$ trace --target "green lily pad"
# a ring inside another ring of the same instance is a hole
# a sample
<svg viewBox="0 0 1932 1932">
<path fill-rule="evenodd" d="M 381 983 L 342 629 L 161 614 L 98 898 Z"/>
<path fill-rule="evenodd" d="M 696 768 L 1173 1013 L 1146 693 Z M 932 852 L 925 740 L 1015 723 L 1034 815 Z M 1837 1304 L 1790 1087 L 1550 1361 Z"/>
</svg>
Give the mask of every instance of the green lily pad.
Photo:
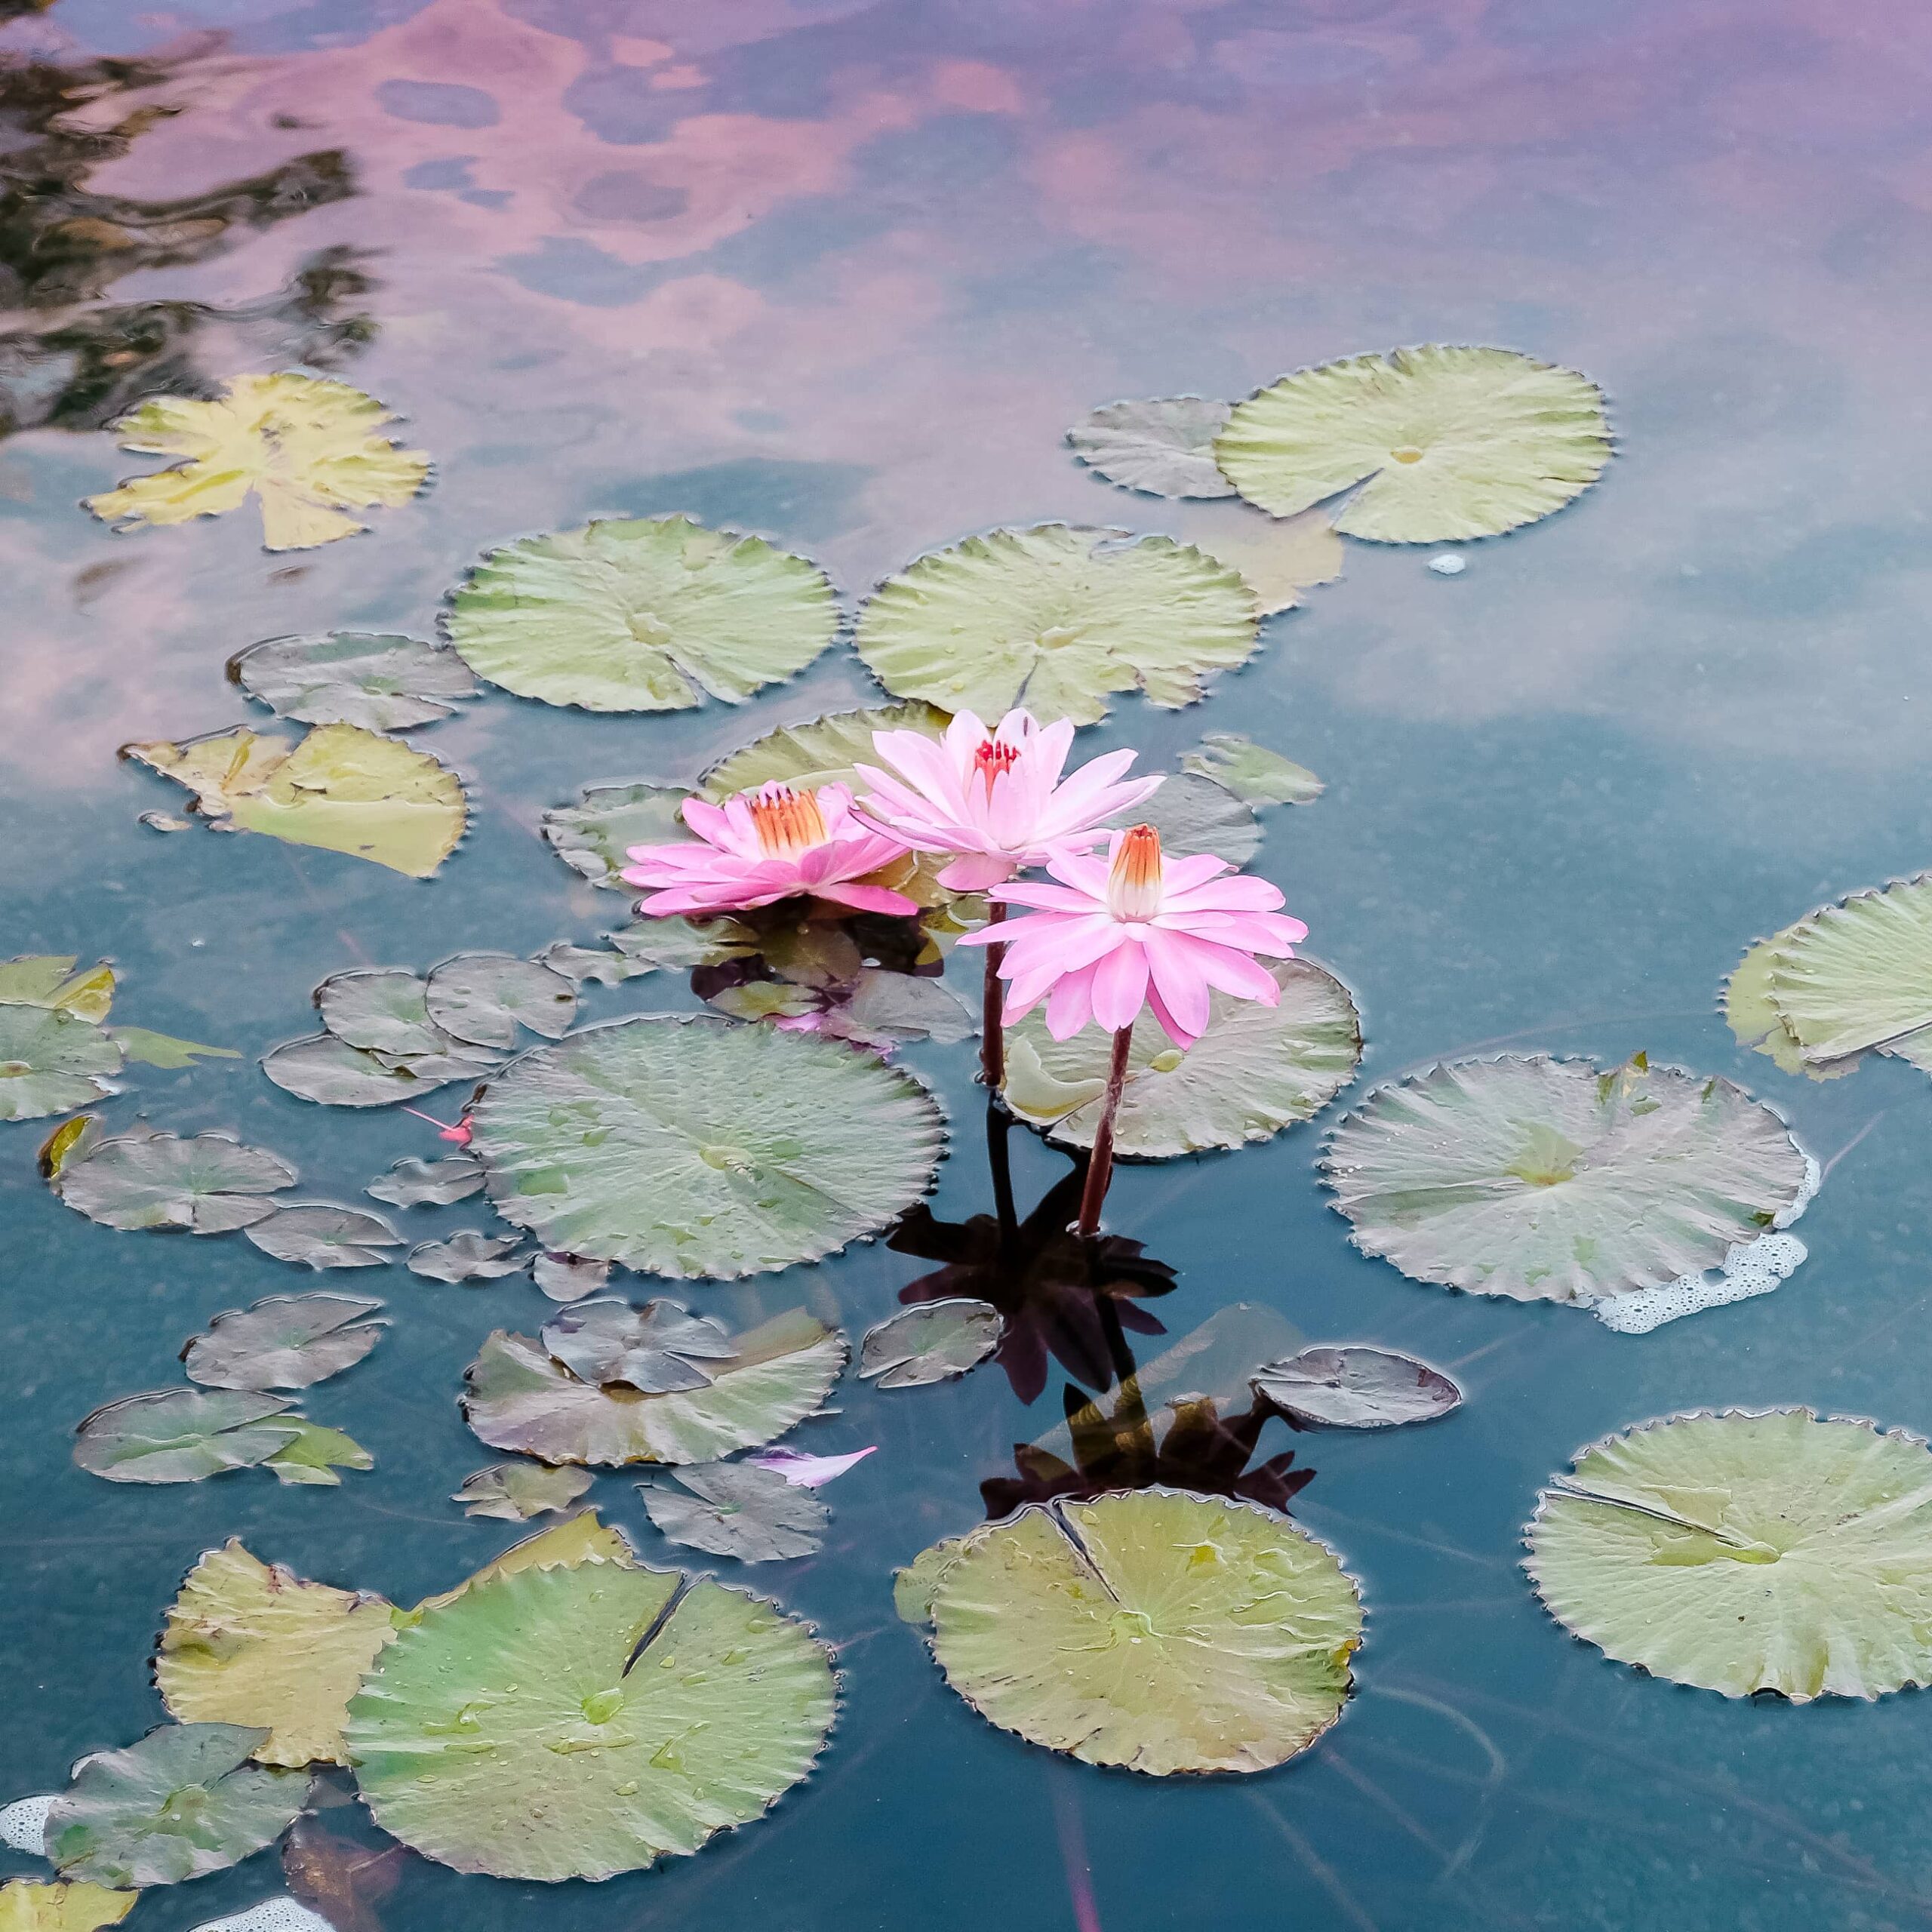
<svg viewBox="0 0 1932 1932">
<path fill-rule="evenodd" d="M 64 1009 L 23 1004 L 0 1004 L 0 1121 L 42 1118 L 82 1108 L 116 1091 L 105 1077 L 122 1070 L 124 1051 L 101 1027 Z"/>
<path fill-rule="evenodd" d="M 1739 1697 L 1768 1690 L 1801 1702 L 1826 1694 L 1869 1699 L 1932 1679 L 1932 1451 L 1918 1437 L 1800 1409 L 1675 1416 L 1638 1426 L 1586 1448 L 1543 1494 L 1528 1533 L 1527 1569 L 1547 1608 L 1573 1633 L 1617 1659 L 1674 1681 Z"/>
<path fill-rule="evenodd" d="M 855 640 L 860 657 L 894 694 L 993 718 L 1021 703 L 1043 720 L 1094 723 L 1106 715 L 1112 694 L 1142 688 L 1155 705 L 1175 709 L 1201 700 L 1205 675 L 1244 663 L 1256 648 L 1257 621 L 1254 597 L 1240 575 L 1198 550 L 1169 539 L 1049 525 L 996 531 L 921 558 L 881 586 L 861 612 Z"/>
<path fill-rule="evenodd" d="M 1226 423 L 1231 405 L 1193 396 L 1119 401 L 1097 409 L 1066 432 L 1066 440 L 1081 461 L 1110 482 L 1146 494 L 1168 498 L 1214 498 L 1235 494 L 1215 461 L 1214 441 Z"/>
<path fill-rule="evenodd" d="M 429 975 L 426 988 L 427 1010 L 436 1024 L 455 1039 L 473 1045 L 506 1049 L 514 1044 L 519 1025 L 549 1038 L 559 1038 L 568 1030 L 576 1014 L 577 994 L 571 981 L 538 961 L 500 954 L 475 953 L 457 955 L 435 967 Z"/>
<path fill-rule="evenodd" d="M 1244 864 L 1261 848 L 1262 832 L 1253 808 L 1215 780 L 1194 773 L 1167 776 L 1158 792 L 1121 817 L 1130 823 L 1151 824 L 1159 834 L 1164 853 L 1171 859 L 1204 854 L 1219 857 L 1237 866 Z"/>
<path fill-rule="evenodd" d="M 79 1020 L 98 1024 L 107 1019 L 116 984 L 112 968 L 105 961 L 78 971 L 76 955 L 22 955 L 0 964 L 0 1004 L 29 1005 L 65 1012 Z"/>
<path fill-rule="evenodd" d="M 285 1417 L 293 1398 L 256 1392 L 180 1388 L 136 1394 L 97 1408 L 78 1425 L 74 1461 L 85 1470 L 110 1481 L 155 1484 L 195 1481 L 229 1469 L 258 1466 L 291 1445 L 300 1433 L 298 1418 Z"/>
<path fill-rule="evenodd" d="M 605 1878 L 697 1850 L 718 1831 L 753 1820 L 810 1771 L 835 1714 L 835 1680 L 827 1654 L 807 1628 L 767 1601 L 670 1573 L 592 1561 L 481 1580 L 397 1635 L 351 1703 L 346 1734 L 362 1796 L 381 1828 L 419 1852 L 457 1869 L 529 1880 Z"/>
<path fill-rule="evenodd" d="M 1244 498 L 1277 517 L 1288 517 L 1359 484 L 1335 519 L 1335 528 L 1358 538 L 1388 543 L 1437 543 L 1493 536 L 1542 518 L 1570 502 L 1599 478 L 1613 451 L 1601 390 L 1584 376 L 1509 350 L 1430 345 L 1352 358 L 1293 372 L 1235 407 L 1214 448 L 1219 466 Z"/>
<path fill-rule="evenodd" d="M 65 1161 L 52 1184 L 66 1204 L 95 1220 L 120 1229 L 183 1229 L 199 1235 L 229 1232 L 268 1218 L 278 1206 L 269 1195 L 294 1184 L 296 1171 L 266 1150 L 243 1145 L 229 1135 L 208 1132 L 186 1138 L 160 1133 L 106 1138 L 83 1160 Z"/>
<path fill-rule="evenodd" d="M 183 1724 L 213 1723 L 259 1727 L 265 1734 L 249 1753 L 258 1764 L 285 1767 L 347 1761 L 341 1734 L 346 1705 L 371 1664 L 394 1634 L 394 1608 L 384 1598 L 302 1580 L 282 1565 L 263 1564 L 235 1539 L 205 1553 L 189 1573 L 167 1615 L 154 1663 L 155 1684 L 171 1715 Z"/>
<path fill-rule="evenodd" d="M 460 1229 L 443 1240 L 421 1243 L 411 1249 L 406 1263 L 411 1272 L 426 1278 L 453 1284 L 476 1280 L 491 1280 L 521 1271 L 528 1257 L 515 1253 L 522 1246 L 522 1235 L 490 1236 L 473 1229 Z"/>
<path fill-rule="evenodd" d="M 488 1337 L 467 1374 L 462 1411 L 475 1434 L 491 1447 L 534 1455 L 552 1463 L 694 1463 L 712 1460 L 771 1441 L 817 1411 L 838 1380 L 848 1358 L 844 1337 L 798 1309 L 774 1318 L 735 1337 L 732 1356 L 703 1362 L 710 1380 L 700 1386 L 648 1395 L 622 1383 L 605 1387 L 579 1378 L 539 1340 L 499 1331 Z"/>
<path fill-rule="evenodd" d="M 527 1461 L 493 1465 L 468 1476 L 451 1499 L 464 1504 L 466 1516 L 522 1521 L 543 1513 L 566 1510 L 592 1487 L 594 1478 L 580 1468 L 552 1468 Z"/>
<path fill-rule="evenodd" d="M 913 702 L 829 714 L 771 731 L 710 767 L 698 786 L 699 795 L 713 804 L 773 782 L 783 782 L 800 789 L 840 783 L 857 794 L 866 789 L 854 767 L 860 762 L 876 765 L 879 760 L 872 740 L 878 731 L 912 731 L 937 740 L 950 721 L 948 713 L 925 703 Z"/>
<path fill-rule="evenodd" d="M 441 1054 L 451 1049 L 452 1038 L 438 1026 L 428 1011 L 426 983 L 418 975 L 402 968 L 353 969 L 329 975 L 315 988 L 313 998 L 328 1032 L 352 1048 L 402 1057 Z"/>
<path fill-rule="evenodd" d="M 401 1238 L 380 1217 L 331 1204 L 306 1203 L 277 1207 L 273 1214 L 244 1229 L 245 1236 L 253 1244 L 278 1259 L 318 1269 L 385 1265 L 394 1258 L 382 1251 L 400 1245 Z"/>
<path fill-rule="evenodd" d="M 1340 982 L 1311 961 L 1297 959 L 1269 964 L 1282 993 L 1275 1008 L 1213 994 L 1208 1032 L 1184 1054 L 1149 1021 L 1136 1028 L 1116 1128 L 1116 1151 L 1124 1156 L 1156 1159 L 1265 1140 L 1317 1112 L 1352 1078 L 1361 1055 L 1360 1023 L 1351 997 Z M 1014 1111 L 1063 1146 L 1090 1148 L 1099 1121 L 1112 1036 L 1091 1027 L 1064 1042 L 1054 1041 L 1037 1011 L 1008 1029 L 1005 1098 Z"/>
<path fill-rule="evenodd" d="M 82 1883 L 16 1879 L 0 1886 L 0 1932 L 97 1932 L 124 1919 L 137 1901 L 138 1894 Z"/>
<path fill-rule="evenodd" d="M 208 1331 L 190 1338 L 180 1356 L 190 1380 L 204 1386 L 234 1389 L 300 1389 L 330 1379 L 366 1358 L 380 1340 L 386 1321 L 368 1319 L 383 1306 L 374 1299 L 328 1293 L 278 1297 L 259 1300 L 247 1309 L 226 1309 L 211 1319 Z"/>
<path fill-rule="evenodd" d="M 467 802 L 459 778 L 428 753 L 349 724 L 317 726 L 296 744 L 242 727 L 192 740 L 149 742 L 124 746 L 123 754 L 181 783 L 194 795 L 192 809 L 223 829 L 251 831 L 358 857 L 417 878 L 432 875 L 460 842 L 466 824 Z"/>
<path fill-rule="evenodd" d="M 365 1191 L 373 1198 L 397 1207 L 452 1204 L 481 1191 L 485 1180 L 481 1164 L 467 1154 L 457 1154 L 432 1161 L 407 1156 L 394 1163 L 388 1174 L 369 1184 Z"/>
<path fill-rule="evenodd" d="M 1255 597 L 1258 611 L 1263 617 L 1297 608 L 1307 590 L 1335 581 L 1343 574 L 1346 547 L 1327 507 L 1315 507 L 1293 517 L 1276 519 L 1260 515 L 1244 506 L 1225 504 L 1183 515 L 1177 535 L 1241 574 Z"/>
<path fill-rule="evenodd" d="M 204 1059 L 239 1059 L 242 1056 L 237 1050 L 189 1041 L 137 1026 L 119 1026 L 107 1029 L 128 1060 L 168 1071 L 189 1068 Z"/>
<path fill-rule="evenodd" d="M 989 1303 L 970 1297 L 949 1297 L 911 1306 L 866 1331 L 861 1340 L 859 1371 L 861 1379 L 875 1380 L 881 1389 L 919 1386 L 958 1378 L 991 1355 L 1002 1337 L 1002 1321 L 998 1310 Z"/>
<path fill-rule="evenodd" d="M 594 885 L 614 891 L 635 893 L 620 875 L 631 846 L 682 841 L 693 837 L 680 814 L 688 792 L 678 788 L 641 783 L 585 788 L 578 805 L 553 808 L 543 815 L 541 835 L 563 861 Z"/>
<path fill-rule="evenodd" d="M 926 1191 L 941 1150 L 944 1129 L 937 1105 L 918 1081 L 831 1041 L 703 1017 L 651 1015 L 590 1029 L 525 1055 L 490 1084 L 472 1114 L 472 1150 L 486 1168 L 491 1199 L 506 1219 L 535 1233 L 544 1247 L 681 1278 L 738 1277 L 820 1258 L 888 1224 Z"/>
<path fill-rule="evenodd" d="M 1020 1511 L 937 1548 L 901 1603 L 931 1617 L 932 1649 L 952 1687 L 992 1724 L 1090 1764 L 1119 1766 L 1152 1774 L 1266 1770 L 1304 1750 L 1334 1722 L 1352 1687 L 1349 1660 L 1361 1640 L 1362 1613 L 1358 1589 L 1329 1549 L 1274 1512 L 1241 1502 L 1155 1487 Z"/>
<path fill-rule="evenodd" d="M 45 1832 L 48 1852 L 63 1878 L 115 1887 L 132 1888 L 172 1884 L 226 1869 L 274 1841 L 303 1809 L 309 1783 L 306 1774 L 253 1765 L 248 1760 L 269 1737 L 266 1727 L 199 1723 L 162 1726 L 126 1749 L 99 1753 L 85 1760 L 51 1809 Z"/>
<path fill-rule="evenodd" d="M 1241 734 L 1225 731 L 1204 734 L 1198 749 L 1185 754 L 1180 761 L 1184 772 L 1211 780 L 1247 804 L 1258 808 L 1275 804 L 1302 804 L 1313 801 L 1325 787 L 1312 772 Z M 1158 804 L 1161 795 L 1157 793 L 1152 802 Z"/>
<path fill-rule="evenodd" d="M 383 1056 L 354 1047 L 327 1032 L 300 1038 L 272 1050 L 260 1063 L 265 1075 L 284 1091 L 320 1105 L 373 1108 L 414 1101 L 453 1081 L 478 1079 L 495 1069 L 499 1060 L 471 1048 L 443 1054 L 401 1057 Z"/>
<path fill-rule="evenodd" d="M 637 1485 L 653 1524 L 672 1543 L 748 1563 L 789 1559 L 818 1552 L 830 1510 L 811 1491 L 792 1484 L 782 1474 L 750 1464 L 719 1462 L 683 1466 L 672 1472 L 668 1480 Z"/>
<path fill-rule="evenodd" d="M 1855 894 L 1812 914 L 1770 941 L 1769 998 L 1808 1070 L 1872 1049 L 1899 1057 L 1932 1072 L 1932 1006 L 1926 976 L 1932 971 L 1932 875 Z"/>
<path fill-rule="evenodd" d="M 347 723 L 379 733 L 432 724 L 453 714 L 454 701 L 475 696 L 478 687 L 469 668 L 456 653 L 405 635 L 341 632 L 272 638 L 249 647 L 229 660 L 229 677 L 280 717 L 312 724 Z"/>
<path fill-rule="evenodd" d="M 824 574 L 808 561 L 758 538 L 710 530 L 683 516 L 595 521 L 583 528 L 521 540 L 488 553 L 451 596 L 445 624 L 451 645 L 481 677 L 521 695 L 599 712 L 656 711 L 692 707 L 708 695 L 735 704 L 801 670 L 832 642 L 840 624 L 837 598 Z"/>
<path fill-rule="evenodd" d="M 1607 1073 L 1582 1061 L 1507 1056 L 1442 1065 L 1377 1090 L 1334 1131 L 1323 1162 L 1337 1208 L 1351 1221 L 1356 1247 L 1389 1260 L 1413 1278 L 1515 1299 L 1589 1303 L 1721 1266 L 1732 1244 L 1747 1243 L 1801 1208 L 1811 1189 L 1807 1161 L 1778 1115 L 1728 1081 L 1639 1062 Z"/>
<path fill-rule="evenodd" d="M 366 1470 L 375 1466 L 370 1453 L 347 1434 L 293 1414 L 283 1419 L 293 1427 L 291 1438 L 263 1460 L 260 1466 L 273 1473 L 284 1486 L 340 1486 L 339 1468 Z"/>
</svg>

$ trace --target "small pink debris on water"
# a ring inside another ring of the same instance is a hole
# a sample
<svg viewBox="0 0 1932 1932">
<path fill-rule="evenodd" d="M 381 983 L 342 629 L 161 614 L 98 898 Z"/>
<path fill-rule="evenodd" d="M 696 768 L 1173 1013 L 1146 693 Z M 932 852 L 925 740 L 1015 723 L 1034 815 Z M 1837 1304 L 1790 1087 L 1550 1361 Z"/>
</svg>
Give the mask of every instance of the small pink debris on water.
<svg viewBox="0 0 1932 1932">
<path fill-rule="evenodd" d="M 453 1124 L 445 1122 L 417 1109 L 405 1106 L 401 1110 L 437 1128 L 439 1138 L 462 1146 L 467 1146 L 471 1140 L 472 1131 L 466 1117 Z"/>
<path fill-rule="evenodd" d="M 842 1475 L 876 1450 L 876 1444 L 849 1454 L 829 1457 L 814 1456 L 786 1449 L 771 1449 L 743 1459 L 747 1462 L 780 1475 L 792 1486 L 817 1488 Z"/>
</svg>

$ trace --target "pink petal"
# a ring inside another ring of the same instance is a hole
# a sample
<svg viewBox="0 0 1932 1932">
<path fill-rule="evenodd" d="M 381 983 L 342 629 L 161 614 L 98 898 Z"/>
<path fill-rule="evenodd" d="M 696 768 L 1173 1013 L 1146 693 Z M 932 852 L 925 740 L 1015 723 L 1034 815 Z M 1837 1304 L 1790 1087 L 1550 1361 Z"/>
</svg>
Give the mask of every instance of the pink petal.
<svg viewBox="0 0 1932 1932">
<path fill-rule="evenodd" d="M 743 1458 L 744 1462 L 780 1474 L 791 1485 L 816 1488 L 848 1472 L 876 1449 L 877 1444 L 840 1456 L 820 1457 L 783 1448 L 769 1449 Z"/>
<path fill-rule="evenodd" d="M 1187 1032 L 1197 1038 L 1205 1030 L 1210 1015 L 1209 983 L 1197 963 L 1191 958 L 1186 942 L 1179 936 L 1155 929 L 1150 930 L 1143 943 L 1151 971 L 1153 991 L 1158 992 L 1164 1011 Z"/>
<path fill-rule="evenodd" d="M 1249 874 L 1219 876 L 1164 894 L 1162 912 L 1223 911 L 1231 912 L 1274 912 L 1284 903 L 1284 894 L 1270 882 Z"/>
<path fill-rule="evenodd" d="M 1084 1027 L 1093 1017 L 1091 995 L 1098 965 L 1091 965 L 1063 977 L 1054 986 L 1048 999 L 1045 1017 L 1048 1031 L 1057 1041 L 1072 1038 Z"/>
<path fill-rule="evenodd" d="M 1230 863 L 1211 854 L 1196 854 L 1164 859 L 1162 888 L 1164 908 L 1179 897 L 1233 870 Z"/>
<path fill-rule="evenodd" d="M 843 881 L 832 881 L 814 887 L 815 896 L 862 910 L 903 915 L 915 915 L 920 909 L 916 903 L 904 895 L 883 888 Z"/>
<path fill-rule="evenodd" d="M 1198 1033 L 1192 1032 L 1176 1017 L 1164 1001 L 1157 986 L 1150 983 L 1149 992 L 1149 1004 L 1156 1019 L 1172 1041 L 1184 1051 L 1192 1046 L 1200 1036 Z"/>
<path fill-rule="evenodd" d="M 1132 1023 L 1145 1004 L 1149 976 L 1148 960 L 1140 942 L 1124 940 L 1098 961 L 1093 983 L 1092 1005 L 1094 1019 L 1103 1027 L 1115 1032 Z"/>
<path fill-rule="evenodd" d="M 1042 882 L 1024 881 L 993 890 L 989 895 L 1003 903 L 1049 910 L 1060 913 L 1096 914 L 1106 912 L 1105 895 L 1091 895 L 1065 886 L 1049 885 Z"/>
<path fill-rule="evenodd" d="M 964 854 L 940 872 L 937 883 L 950 891 L 979 892 L 1010 879 L 1016 862 L 1004 854 Z"/>
</svg>

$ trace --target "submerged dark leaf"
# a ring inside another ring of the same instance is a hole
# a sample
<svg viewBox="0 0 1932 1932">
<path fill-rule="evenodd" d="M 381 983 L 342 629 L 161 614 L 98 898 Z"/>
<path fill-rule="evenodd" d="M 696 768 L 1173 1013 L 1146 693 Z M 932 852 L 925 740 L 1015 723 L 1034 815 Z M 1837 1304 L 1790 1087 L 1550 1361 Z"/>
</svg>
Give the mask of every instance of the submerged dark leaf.
<svg viewBox="0 0 1932 1932">
<path fill-rule="evenodd" d="M 974 1299 L 946 1298 L 914 1304 L 865 1332 L 861 1341 L 858 1372 L 862 1380 L 875 1380 L 882 1389 L 922 1386 L 961 1377 L 985 1359 L 998 1347 L 1003 1328 L 1000 1312 L 989 1303 Z"/>
<path fill-rule="evenodd" d="M 244 1232 L 251 1243 L 276 1258 L 317 1269 L 385 1265 L 394 1257 L 381 1251 L 401 1245 L 401 1238 L 380 1217 L 332 1204 L 308 1203 L 278 1207 L 269 1217 L 248 1226 Z"/>
<path fill-rule="evenodd" d="M 172 1884 L 226 1869 L 274 1841 L 302 1810 L 309 1781 L 306 1774 L 251 1764 L 251 1753 L 270 1735 L 266 1729 L 223 1724 L 164 1725 L 126 1749 L 98 1753 L 85 1761 L 50 1811 L 45 1835 L 48 1854 L 64 1878 L 128 1889 Z"/>
<path fill-rule="evenodd" d="M 275 1155 L 225 1134 L 208 1133 L 185 1138 L 163 1132 L 104 1138 L 83 1160 L 66 1159 L 52 1183 L 67 1205 L 96 1220 L 119 1229 L 185 1229 L 198 1235 L 228 1232 L 264 1220 L 278 1211 L 269 1195 L 294 1184 L 296 1171 Z"/>
<path fill-rule="evenodd" d="M 191 1338 L 181 1355 L 189 1379 L 205 1386 L 239 1389 L 296 1389 L 325 1380 L 363 1359 L 377 1343 L 386 1321 L 366 1320 L 383 1305 L 374 1300 L 325 1292 L 295 1297 L 274 1297 L 259 1301 L 246 1310 L 227 1310 L 211 1318 L 208 1332 Z"/>
<path fill-rule="evenodd" d="M 402 1866 L 413 1855 L 391 1841 L 371 1846 L 330 1830 L 312 1813 L 298 1817 L 283 1839 L 281 1854 L 283 1872 L 291 1892 L 300 1902 L 321 1915 L 335 1932 L 385 1932 L 375 1907 L 395 1889 Z M 339 1810 L 328 1814 L 332 1822 L 360 1815 Z"/>
<path fill-rule="evenodd" d="M 717 1462 L 681 1466 L 666 1481 L 637 1485 L 653 1524 L 671 1543 L 749 1563 L 791 1558 L 814 1553 L 821 1547 L 821 1533 L 829 1518 L 829 1508 L 809 1489 L 795 1487 L 781 1475 L 746 1463 Z M 672 1480 L 681 1485 L 681 1491 L 669 1487 Z"/>
<path fill-rule="evenodd" d="M 432 1161 L 407 1156 L 395 1162 L 388 1175 L 370 1183 L 365 1191 L 372 1197 L 397 1207 L 451 1204 L 481 1191 L 485 1177 L 480 1164 L 466 1153 L 451 1155 Z"/>
<path fill-rule="evenodd" d="M 515 1234 L 503 1237 L 488 1236 L 476 1230 L 460 1229 L 443 1240 L 421 1243 L 411 1251 L 406 1263 L 411 1272 L 426 1278 L 451 1284 L 496 1278 L 521 1271 L 525 1258 L 512 1252 L 519 1247 L 524 1237 Z"/>
<path fill-rule="evenodd" d="M 715 1377 L 703 1363 L 731 1359 L 737 1346 L 719 1323 L 691 1315 L 677 1303 L 657 1299 L 637 1308 L 619 1299 L 582 1301 L 558 1315 L 541 1330 L 541 1339 L 552 1357 L 583 1380 L 602 1386 L 623 1386 L 648 1395 L 708 1387 Z"/>
<path fill-rule="evenodd" d="M 195 1066 L 201 1059 L 237 1059 L 242 1057 L 238 1050 L 189 1041 L 138 1026 L 117 1026 L 108 1029 L 128 1060 L 165 1070 L 180 1070 Z"/>
<path fill-rule="evenodd" d="M 1451 1378 L 1426 1363 L 1406 1355 L 1367 1346 L 1312 1348 L 1263 1368 L 1251 1383 L 1256 1396 L 1303 1426 L 1376 1428 L 1436 1419 L 1460 1405 L 1463 1393 Z"/>
<path fill-rule="evenodd" d="M 402 635 L 340 632 L 272 638 L 249 647 L 229 661 L 229 678 L 280 717 L 309 724 L 347 723 L 374 731 L 390 731 L 432 723 L 451 715 L 454 701 L 475 695 L 478 687 L 467 666 L 454 651 Z"/>
</svg>

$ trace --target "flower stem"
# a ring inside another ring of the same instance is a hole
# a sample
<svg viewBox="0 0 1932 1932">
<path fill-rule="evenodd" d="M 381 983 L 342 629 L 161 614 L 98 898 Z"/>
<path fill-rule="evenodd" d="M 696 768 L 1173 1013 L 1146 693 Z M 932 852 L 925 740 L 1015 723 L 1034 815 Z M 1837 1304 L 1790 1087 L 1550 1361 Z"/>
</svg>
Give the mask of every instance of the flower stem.
<svg viewBox="0 0 1932 1932">
<path fill-rule="evenodd" d="M 1076 1232 L 1083 1238 L 1091 1238 L 1099 1232 L 1100 1211 L 1109 1187 L 1112 1170 L 1115 1121 L 1127 1074 L 1133 1022 L 1115 1033 L 1103 1111 L 1088 1164 Z"/>
<path fill-rule="evenodd" d="M 1002 1014 L 1004 990 L 998 972 L 1006 951 L 1004 944 L 989 944 L 985 949 L 981 1057 L 983 1082 L 991 1093 L 997 1095 L 1004 1081 L 1004 1060 Z M 1004 922 L 1008 913 L 1003 902 L 991 901 L 989 924 Z"/>
</svg>

